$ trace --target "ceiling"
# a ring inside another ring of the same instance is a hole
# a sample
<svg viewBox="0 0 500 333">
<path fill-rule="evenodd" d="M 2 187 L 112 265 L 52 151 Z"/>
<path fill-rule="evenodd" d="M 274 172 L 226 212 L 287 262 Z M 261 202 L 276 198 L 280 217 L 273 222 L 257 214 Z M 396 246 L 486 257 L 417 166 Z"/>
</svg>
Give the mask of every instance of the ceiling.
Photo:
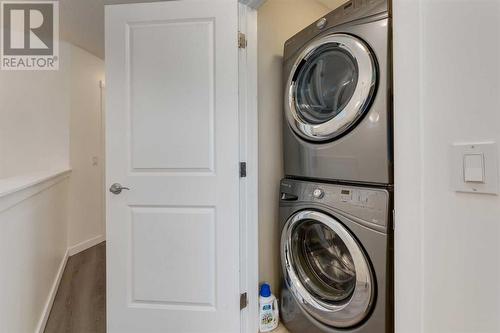
<svg viewBox="0 0 500 333">
<path fill-rule="evenodd" d="M 61 39 L 65 40 L 86 50 L 104 60 L 104 6 L 108 4 L 116 4 L 163 1 L 166 0 L 60 0 L 60 31 Z M 315 0 L 328 8 L 333 9 L 348 0 Z M 259 6 L 266 0 L 242 0 L 252 6 Z M 284 0 L 289 1 L 293 5 L 293 0 Z"/>
<path fill-rule="evenodd" d="M 160 0 L 60 0 L 60 35 L 61 39 L 68 41 L 84 49 L 100 58 L 104 59 L 104 6 L 107 4 L 113 4 L 132 3 L 162 1 Z"/>
</svg>

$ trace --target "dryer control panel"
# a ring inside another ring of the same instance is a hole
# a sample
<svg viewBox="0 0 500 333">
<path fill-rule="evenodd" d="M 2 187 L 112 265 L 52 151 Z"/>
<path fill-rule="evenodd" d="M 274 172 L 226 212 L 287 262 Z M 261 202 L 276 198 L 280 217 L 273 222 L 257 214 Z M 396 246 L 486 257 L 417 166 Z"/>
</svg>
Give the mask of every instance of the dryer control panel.
<svg viewBox="0 0 500 333">
<path fill-rule="evenodd" d="M 362 220 L 370 224 L 387 228 L 389 213 L 390 196 L 388 191 L 384 189 L 362 187 L 360 186 L 328 184 L 308 182 L 288 179 L 281 180 L 280 194 L 281 193 L 281 202 L 299 202 L 323 205 L 333 209 L 341 211 L 351 216 Z"/>
</svg>

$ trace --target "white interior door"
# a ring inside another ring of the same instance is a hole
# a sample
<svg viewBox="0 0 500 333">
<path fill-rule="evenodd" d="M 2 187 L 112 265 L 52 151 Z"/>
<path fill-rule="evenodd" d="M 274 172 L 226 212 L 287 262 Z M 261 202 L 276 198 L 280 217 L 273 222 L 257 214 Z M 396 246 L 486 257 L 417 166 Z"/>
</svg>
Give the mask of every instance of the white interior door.
<svg viewBox="0 0 500 333">
<path fill-rule="evenodd" d="M 106 110 L 107 186 L 118 183 L 129 188 L 118 194 L 107 193 L 107 293 L 108 333 L 199 332 L 240 332 L 239 299 L 239 181 L 238 67 L 237 30 L 238 17 L 237 0 L 188 0 L 111 6 L 106 7 L 106 52 L 107 106 Z"/>
</svg>

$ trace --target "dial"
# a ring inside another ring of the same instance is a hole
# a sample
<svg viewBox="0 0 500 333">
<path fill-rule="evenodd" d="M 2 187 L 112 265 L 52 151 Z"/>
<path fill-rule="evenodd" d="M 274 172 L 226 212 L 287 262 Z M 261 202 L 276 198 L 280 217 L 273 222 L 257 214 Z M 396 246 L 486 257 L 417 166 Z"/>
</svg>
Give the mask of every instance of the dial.
<svg viewBox="0 0 500 333">
<path fill-rule="evenodd" d="M 322 189 L 318 188 L 316 188 L 313 192 L 313 197 L 319 199 L 320 199 L 324 197 L 324 191 Z"/>
</svg>

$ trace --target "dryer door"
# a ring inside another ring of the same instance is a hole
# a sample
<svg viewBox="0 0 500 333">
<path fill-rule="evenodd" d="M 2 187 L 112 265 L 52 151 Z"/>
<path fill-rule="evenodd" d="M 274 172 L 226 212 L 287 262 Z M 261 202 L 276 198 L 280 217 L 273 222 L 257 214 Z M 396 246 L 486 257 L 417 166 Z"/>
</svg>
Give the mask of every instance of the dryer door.
<svg viewBox="0 0 500 333">
<path fill-rule="evenodd" d="M 287 119 L 294 132 L 304 139 L 312 141 L 329 141 L 339 137 L 353 128 L 367 110 L 375 92 L 377 74 L 376 69 L 376 62 L 372 52 L 363 41 L 353 36 L 345 34 L 331 34 L 312 42 L 300 54 L 292 67 L 286 86 L 284 106 Z"/>
<path fill-rule="evenodd" d="M 281 252 L 284 275 L 287 286 L 303 309 L 310 315 L 325 325 L 338 328 L 346 328 L 356 325 L 366 318 L 374 301 L 374 277 L 367 258 L 360 245 L 347 229 L 336 218 L 320 212 L 307 210 L 296 213 L 290 217 L 283 229 L 281 243 Z"/>
</svg>

